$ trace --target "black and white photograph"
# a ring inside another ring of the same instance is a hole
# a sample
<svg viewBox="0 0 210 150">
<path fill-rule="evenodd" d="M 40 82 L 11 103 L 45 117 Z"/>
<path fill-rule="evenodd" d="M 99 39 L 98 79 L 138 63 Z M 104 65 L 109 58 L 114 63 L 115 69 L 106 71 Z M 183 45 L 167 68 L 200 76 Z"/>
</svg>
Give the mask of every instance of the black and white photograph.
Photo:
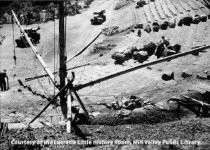
<svg viewBox="0 0 210 150">
<path fill-rule="evenodd" d="M 210 0 L 0 0 L 0 132 L 0 150 L 6 150 L 210 150 Z"/>
</svg>

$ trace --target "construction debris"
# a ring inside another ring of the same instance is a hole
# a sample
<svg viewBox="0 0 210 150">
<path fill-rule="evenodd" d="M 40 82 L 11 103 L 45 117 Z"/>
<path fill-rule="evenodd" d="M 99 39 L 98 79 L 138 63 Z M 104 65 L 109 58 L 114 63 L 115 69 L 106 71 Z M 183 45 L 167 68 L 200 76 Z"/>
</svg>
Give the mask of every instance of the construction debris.
<svg viewBox="0 0 210 150">
<path fill-rule="evenodd" d="M 176 44 L 172 46 L 170 44 L 167 40 L 164 39 L 163 41 L 157 44 L 156 44 L 153 42 L 149 42 L 149 43 L 144 45 L 143 48 L 130 47 L 126 49 L 123 51 L 117 52 L 119 51 L 114 52 L 111 57 L 115 60 L 115 64 L 121 64 L 128 60 L 132 58 L 140 63 L 142 63 L 147 60 L 150 56 L 154 55 L 157 56 L 158 60 L 161 57 L 165 57 L 179 53 L 181 49 L 181 45 L 177 44 Z"/>
<path fill-rule="evenodd" d="M 112 103 L 111 107 L 115 110 L 119 110 L 124 109 L 129 110 L 133 110 L 133 109 L 142 107 L 146 104 L 148 104 L 148 102 L 146 103 L 145 104 L 144 99 L 136 96 L 130 96 L 129 100 L 128 98 L 124 98 L 121 100 L 117 100 L 117 101 Z"/>
<path fill-rule="evenodd" d="M 168 102 L 170 101 L 174 101 L 178 103 L 177 112 L 179 116 L 180 110 L 180 106 L 182 106 L 186 108 L 196 114 L 197 117 L 201 116 L 202 117 L 206 117 L 210 115 L 209 113 L 210 109 L 210 105 L 208 99 L 210 92 L 208 91 L 204 93 L 201 93 L 197 91 L 189 91 L 186 93 L 182 93 L 180 97 L 175 97 L 168 100 Z"/>
<path fill-rule="evenodd" d="M 126 6 L 127 6 L 133 2 L 132 0 L 122 0 L 118 2 L 115 7 L 114 10 L 118 10 Z"/>
<path fill-rule="evenodd" d="M 107 27 L 102 29 L 102 33 L 107 36 L 110 36 L 115 34 L 119 32 L 118 28 L 119 30 L 119 26 L 113 26 L 111 27 Z"/>
</svg>

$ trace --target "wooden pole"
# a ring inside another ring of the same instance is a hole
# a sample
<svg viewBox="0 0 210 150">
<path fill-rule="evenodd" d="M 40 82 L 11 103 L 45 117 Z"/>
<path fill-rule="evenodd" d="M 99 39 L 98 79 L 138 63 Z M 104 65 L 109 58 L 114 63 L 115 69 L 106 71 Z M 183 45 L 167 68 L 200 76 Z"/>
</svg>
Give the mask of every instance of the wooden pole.
<svg viewBox="0 0 210 150">
<path fill-rule="evenodd" d="M 72 102 L 73 100 L 72 99 L 73 97 L 71 95 L 71 91 L 68 87 L 68 91 L 67 96 L 68 94 L 67 99 L 67 120 L 66 125 L 67 133 L 71 133 L 71 125 L 72 111 L 71 113 Z"/>
<path fill-rule="evenodd" d="M 54 81 L 54 76 L 47 66 L 46 65 L 44 61 L 34 46 L 26 33 L 20 24 L 20 23 L 17 18 L 13 10 L 12 9 L 12 13 L 15 20 L 18 26 L 25 37 L 33 52 L 37 58 L 44 69 L 45 71 L 48 75 L 50 79 L 55 86 L 56 88 L 57 86 L 57 85 Z"/>
<path fill-rule="evenodd" d="M 89 117 L 88 111 L 86 109 L 83 103 L 78 94 L 76 90 L 73 86 L 72 81 L 69 86 L 72 91 L 75 95 L 82 108 L 88 117 Z"/>
<path fill-rule="evenodd" d="M 61 1 L 60 3 L 59 1 L 59 38 L 60 56 L 60 68 L 59 72 L 60 78 L 60 88 L 61 88 L 65 87 L 66 81 L 65 82 L 67 75 L 67 70 L 66 63 L 67 59 L 66 52 L 66 42 L 65 35 L 66 35 L 65 30 L 65 21 L 64 6 L 65 2 Z M 69 105 L 71 105 L 72 104 L 66 105 L 71 101 L 69 98 L 69 96 L 67 96 L 67 91 L 69 91 L 69 89 L 61 92 L 60 96 L 60 100 L 61 108 L 64 118 L 66 121 L 66 127 L 67 133 L 70 133 L 71 131 L 71 123 L 70 121 L 71 111 L 69 116 L 68 114 L 71 109 Z M 67 97 L 68 97 L 68 101 L 67 102 Z"/>
</svg>

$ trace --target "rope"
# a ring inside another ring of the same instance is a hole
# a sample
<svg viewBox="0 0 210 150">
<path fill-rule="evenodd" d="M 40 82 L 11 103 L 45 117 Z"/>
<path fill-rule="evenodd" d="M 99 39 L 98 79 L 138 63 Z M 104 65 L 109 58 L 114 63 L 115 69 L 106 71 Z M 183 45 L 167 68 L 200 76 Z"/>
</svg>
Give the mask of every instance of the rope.
<svg viewBox="0 0 210 150">
<path fill-rule="evenodd" d="M 12 18 L 12 23 L 13 37 L 13 44 L 14 48 L 13 51 L 14 57 L 13 55 L 14 63 L 16 66 L 16 58 L 17 60 L 16 55 L 15 45 L 14 32 L 14 25 L 13 16 Z"/>
</svg>

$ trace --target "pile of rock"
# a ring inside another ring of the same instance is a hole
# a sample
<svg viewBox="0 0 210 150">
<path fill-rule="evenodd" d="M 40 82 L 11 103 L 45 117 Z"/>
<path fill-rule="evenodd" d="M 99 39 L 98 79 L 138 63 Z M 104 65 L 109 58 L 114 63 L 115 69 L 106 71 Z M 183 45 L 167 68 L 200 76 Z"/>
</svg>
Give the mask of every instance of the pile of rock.
<svg viewBox="0 0 210 150">
<path fill-rule="evenodd" d="M 139 0 L 136 5 L 136 8 L 142 7 L 147 4 L 145 0 Z"/>
<path fill-rule="evenodd" d="M 170 44 L 167 40 L 164 39 L 163 42 L 155 44 L 156 43 L 150 42 L 142 47 L 144 48 L 138 48 L 134 46 L 135 47 L 130 47 L 126 49 L 123 51 L 117 51 L 113 53 L 111 57 L 115 60 L 115 64 L 121 64 L 130 59 L 133 59 L 139 62 L 140 63 L 142 63 L 147 60 L 150 56 L 154 55 L 158 57 L 156 58 L 159 59 L 161 57 L 165 57 L 179 53 L 181 49 L 181 45 L 177 44 L 176 44 L 172 46 Z"/>
<path fill-rule="evenodd" d="M 208 17 L 206 16 L 208 15 L 202 14 L 204 15 L 199 15 L 197 14 L 193 16 L 192 16 L 188 14 L 187 15 L 180 18 L 178 22 L 178 26 L 187 25 L 185 26 L 190 26 L 190 24 L 198 24 L 200 22 L 206 22 Z"/>
<path fill-rule="evenodd" d="M 157 46 L 156 45 L 155 43 L 151 42 L 147 44 L 142 48 L 138 49 L 138 48 L 134 46 L 135 47 L 130 47 L 124 50 L 125 51 L 118 52 L 114 52 L 112 55 L 112 59 L 115 59 L 115 64 L 121 64 L 125 62 L 125 61 L 133 58 L 133 59 L 138 61 L 138 62 L 142 63 L 147 60 L 150 56 L 154 54 Z"/>
<path fill-rule="evenodd" d="M 113 102 L 110 108 L 114 108 L 112 109 L 117 110 L 123 109 L 132 110 L 136 108 L 140 108 L 148 104 L 150 102 L 144 102 L 146 101 L 142 98 L 135 96 L 130 96 L 130 98 L 123 98 L 122 100 L 118 100 L 115 102 Z"/>
<path fill-rule="evenodd" d="M 114 34 L 119 32 L 118 28 L 119 30 L 119 26 L 113 26 L 111 27 L 107 27 L 102 29 L 102 33 L 107 36 L 110 36 Z"/>
</svg>

